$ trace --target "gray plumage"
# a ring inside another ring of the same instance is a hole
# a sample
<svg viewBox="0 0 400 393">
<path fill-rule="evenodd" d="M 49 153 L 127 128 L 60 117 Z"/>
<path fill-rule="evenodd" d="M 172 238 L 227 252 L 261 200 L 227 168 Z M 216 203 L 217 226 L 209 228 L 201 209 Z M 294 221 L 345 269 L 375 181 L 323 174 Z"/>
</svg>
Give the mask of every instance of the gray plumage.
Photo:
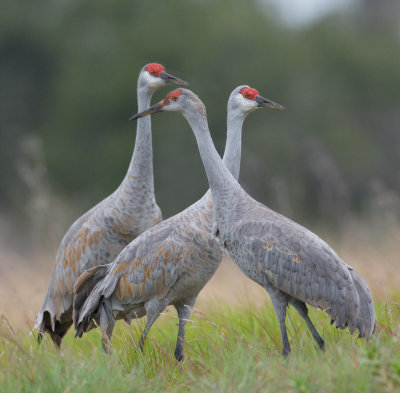
<svg viewBox="0 0 400 393">
<path fill-rule="evenodd" d="M 142 120 L 137 124 L 137 131 L 134 152 L 126 175 L 121 184 L 115 192 L 94 207 L 73 223 L 65 235 L 59 247 L 49 286 L 41 309 L 36 320 L 39 331 L 38 339 L 40 343 L 44 332 L 48 332 L 55 344 L 59 347 L 65 334 L 72 324 L 72 312 L 73 288 L 76 281 L 83 271 L 94 266 L 112 262 L 125 246 L 142 232 L 160 222 L 162 218 L 160 209 L 156 203 L 154 192 L 151 127 L 150 117 Z M 149 106 L 152 95 L 160 87 L 167 83 L 186 84 L 186 82 L 167 74 L 161 65 L 152 63 L 144 66 L 139 75 L 137 90 L 139 111 Z"/>
<path fill-rule="evenodd" d="M 375 313 L 371 294 L 364 280 L 333 251 L 323 240 L 302 226 L 266 207 L 249 196 L 233 177 L 220 158 L 213 144 L 208 128 L 204 105 L 195 94 L 185 89 L 178 89 L 179 95 L 175 101 L 164 100 L 162 105 L 149 112 L 164 111 L 179 111 L 187 119 L 196 137 L 199 149 L 209 182 L 214 206 L 214 217 L 220 242 L 243 272 L 266 289 L 270 296 L 280 325 L 283 347 L 283 354 L 287 355 L 290 351 L 285 322 L 287 305 L 292 304 L 304 319 L 318 345 L 323 348 L 325 344 L 308 317 L 306 303 L 323 310 L 328 313 L 338 328 L 348 327 L 352 334 L 357 327 L 360 337 L 368 338 L 373 334 L 375 323 Z"/>
<path fill-rule="evenodd" d="M 142 345 L 152 325 L 166 306 L 173 304 L 177 310 L 179 319 L 179 328 L 175 354 L 176 360 L 182 360 L 184 356 L 182 345 L 184 341 L 185 326 L 198 294 L 214 273 L 221 262 L 223 251 L 213 235 L 213 210 L 210 192 L 207 192 L 200 200 L 182 212 L 166 220 L 145 232 L 128 245 L 107 269 L 101 267 L 92 269 L 82 275 L 75 286 L 74 315 L 77 337 L 93 327 L 92 319 L 96 320 L 109 339 L 116 319 L 128 320 L 147 315 L 147 322 L 140 345 Z M 243 120 L 251 110 L 241 92 L 246 86 L 240 86 L 232 92 L 228 101 L 227 138 L 224 161 L 235 177 L 239 176 L 241 149 L 241 136 Z M 105 340 L 103 344 L 106 350 L 109 343 Z M 271 107 L 273 103 L 264 99 Z"/>
</svg>

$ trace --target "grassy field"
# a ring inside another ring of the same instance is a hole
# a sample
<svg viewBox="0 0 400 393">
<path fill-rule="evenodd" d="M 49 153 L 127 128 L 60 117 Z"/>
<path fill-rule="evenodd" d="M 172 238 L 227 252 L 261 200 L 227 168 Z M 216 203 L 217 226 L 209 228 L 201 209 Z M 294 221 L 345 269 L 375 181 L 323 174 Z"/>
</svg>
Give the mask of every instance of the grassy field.
<svg viewBox="0 0 400 393">
<path fill-rule="evenodd" d="M 349 225 L 338 238 L 327 237 L 339 254 L 365 278 L 373 293 L 378 321 L 375 334 L 369 343 L 349 335 L 348 331 L 338 331 L 330 325 L 328 316 L 321 311 L 311 310 L 311 317 L 326 343 L 326 350 L 323 354 L 317 349 L 304 323 L 293 309 L 289 309 L 288 327 L 292 353 L 289 359 L 282 359 L 279 327 L 267 294 L 262 288 L 246 278 L 232 262 L 226 259 L 201 293 L 187 330 L 186 360 L 178 366 L 173 357 L 177 331 L 177 318 L 174 309 L 168 309 L 152 328 L 144 354 L 135 353 L 135 347 L 144 325 L 145 319 L 134 321 L 130 327 L 122 322 L 117 323 L 112 342 L 113 350 L 110 356 L 103 355 L 100 344 L 101 334 L 97 329 L 81 339 L 73 340 L 72 330 L 67 336 L 61 352 L 57 353 L 48 337 L 38 346 L 34 336 L 29 336 L 29 330 L 40 307 L 47 287 L 57 247 L 26 256 L 0 243 L 0 392 L 47 392 L 51 393 L 96 392 L 292 392 L 400 392 L 400 280 L 399 257 L 400 231 L 399 227 L 383 229 L 372 225 Z"/>
<path fill-rule="evenodd" d="M 311 317 L 326 341 L 325 354 L 318 350 L 300 317 L 291 308 L 287 322 L 292 350 L 291 356 L 287 359 L 282 358 L 279 328 L 271 304 L 267 302 L 261 307 L 215 303 L 201 313 L 195 309 L 187 328 L 186 359 L 182 364 L 177 364 L 173 356 L 177 327 L 177 318 L 174 309 L 168 309 L 153 327 L 143 354 L 135 352 L 135 345 L 144 326 L 144 320 L 134 321 L 131 326 L 121 322 L 117 323 L 112 342 L 112 354 L 107 356 L 102 353 L 100 343 L 101 335 L 99 330 L 92 331 L 82 339 L 73 340 L 71 331 L 67 336 L 60 354 L 55 350 L 48 337 L 38 346 L 34 337 L 16 332 L 3 315 L 0 342 L 0 392 L 184 392 L 396 392 L 400 391 L 400 295 L 396 294 L 376 303 L 377 325 L 374 337 L 368 343 L 329 325 L 329 318 L 321 311 L 311 310 Z"/>
</svg>

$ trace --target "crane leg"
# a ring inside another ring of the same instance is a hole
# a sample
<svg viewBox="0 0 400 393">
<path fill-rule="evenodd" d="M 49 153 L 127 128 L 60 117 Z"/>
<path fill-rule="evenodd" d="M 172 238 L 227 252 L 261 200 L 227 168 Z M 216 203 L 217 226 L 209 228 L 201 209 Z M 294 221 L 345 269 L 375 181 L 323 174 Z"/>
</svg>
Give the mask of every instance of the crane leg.
<svg viewBox="0 0 400 393">
<path fill-rule="evenodd" d="M 282 356 L 287 357 L 291 351 L 290 345 L 288 339 L 287 331 L 285 322 L 286 316 L 286 309 L 288 305 L 288 299 L 280 293 L 274 294 L 270 294 L 271 300 L 278 320 L 280 325 L 282 344 Z"/>
<path fill-rule="evenodd" d="M 169 303 L 169 302 L 165 300 L 153 299 L 145 303 L 146 315 L 147 316 L 146 325 L 138 344 L 139 349 L 143 352 L 143 348 L 148 334 L 151 328 L 151 327 L 159 316 L 164 310 Z"/>
<path fill-rule="evenodd" d="M 197 297 L 197 293 L 196 295 L 184 299 L 178 303 L 174 304 L 178 314 L 179 321 L 179 325 L 177 341 L 174 354 L 175 357 L 178 362 L 182 361 L 184 358 L 183 346 L 185 339 L 185 330 L 186 324 L 190 316 Z"/>
<path fill-rule="evenodd" d="M 308 309 L 305 303 L 300 301 L 296 299 L 295 299 L 291 301 L 291 303 L 305 321 L 314 339 L 318 345 L 321 350 L 324 350 L 324 341 L 321 337 L 311 321 L 308 315 Z"/>
<path fill-rule="evenodd" d="M 115 323 L 115 319 L 112 313 L 111 307 L 111 303 L 109 298 L 101 303 L 99 307 L 100 317 L 100 326 L 102 330 L 102 345 L 103 349 L 106 354 L 111 354 L 111 337 Z"/>
</svg>

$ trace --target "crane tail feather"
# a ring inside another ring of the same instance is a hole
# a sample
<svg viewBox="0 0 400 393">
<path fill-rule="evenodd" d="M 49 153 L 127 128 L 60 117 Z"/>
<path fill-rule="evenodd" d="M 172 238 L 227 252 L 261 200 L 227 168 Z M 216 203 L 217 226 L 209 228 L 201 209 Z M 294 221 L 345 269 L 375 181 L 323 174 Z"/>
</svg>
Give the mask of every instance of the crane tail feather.
<svg viewBox="0 0 400 393">
<path fill-rule="evenodd" d="M 359 276 L 357 272 L 352 269 L 350 272 L 357 291 L 359 296 L 360 302 L 360 309 L 357 318 L 356 322 L 356 326 L 359 331 L 359 337 L 364 338 L 368 341 L 372 335 L 375 329 L 375 314 L 374 305 L 371 293 L 367 285 L 363 279 Z"/>
<path fill-rule="evenodd" d="M 93 325 L 91 322 L 93 318 L 93 314 L 98 310 L 101 303 L 101 298 L 102 296 L 101 291 L 98 287 L 99 282 L 104 278 L 107 272 L 107 265 L 101 265 L 92 268 L 84 272 L 78 279 L 74 287 L 73 320 L 76 330 L 75 337 L 81 337 L 83 333 L 89 330 Z"/>
<path fill-rule="evenodd" d="M 72 324 L 72 307 L 68 303 L 68 299 L 62 299 L 62 301 L 51 291 L 50 287 L 47 293 L 41 310 L 36 319 L 35 329 L 38 329 L 37 341 L 40 345 L 45 333 L 49 334 L 54 344 L 55 344 L 58 349 L 61 345 L 63 338 Z"/>
</svg>

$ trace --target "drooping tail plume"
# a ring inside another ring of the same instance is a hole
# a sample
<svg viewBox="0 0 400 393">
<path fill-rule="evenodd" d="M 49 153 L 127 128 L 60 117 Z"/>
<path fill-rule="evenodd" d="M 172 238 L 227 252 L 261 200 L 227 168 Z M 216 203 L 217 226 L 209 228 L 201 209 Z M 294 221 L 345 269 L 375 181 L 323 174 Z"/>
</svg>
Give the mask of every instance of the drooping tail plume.
<svg viewBox="0 0 400 393">
<path fill-rule="evenodd" d="M 359 336 L 360 338 L 364 337 L 368 340 L 372 335 L 374 331 L 375 327 L 375 314 L 374 305 L 371 293 L 367 285 L 363 279 L 358 274 L 353 268 L 349 267 L 350 272 L 359 296 L 360 302 L 360 310 L 357 318 L 356 325 L 359 331 Z"/>
<path fill-rule="evenodd" d="M 68 304 L 68 299 L 64 302 L 57 301 L 57 296 L 53 293 L 52 288 L 49 288 L 44 301 L 42 308 L 37 317 L 35 328 L 39 330 L 37 338 L 38 343 L 40 344 L 45 333 L 48 333 L 56 347 L 60 348 L 63 338 L 72 324 L 72 308 L 70 304 Z"/>
<path fill-rule="evenodd" d="M 87 331 L 91 323 L 92 315 L 98 309 L 101 296 L 102 296 L 97 284 L 105 277 L 107 270 L 107 265 L 101 265 L 92 268 L 84 272 L 78 279 L 74 288 L 73 319 L 76 331 L 75 337 L 81 337 L 84 331 Z"/>
</svg>

